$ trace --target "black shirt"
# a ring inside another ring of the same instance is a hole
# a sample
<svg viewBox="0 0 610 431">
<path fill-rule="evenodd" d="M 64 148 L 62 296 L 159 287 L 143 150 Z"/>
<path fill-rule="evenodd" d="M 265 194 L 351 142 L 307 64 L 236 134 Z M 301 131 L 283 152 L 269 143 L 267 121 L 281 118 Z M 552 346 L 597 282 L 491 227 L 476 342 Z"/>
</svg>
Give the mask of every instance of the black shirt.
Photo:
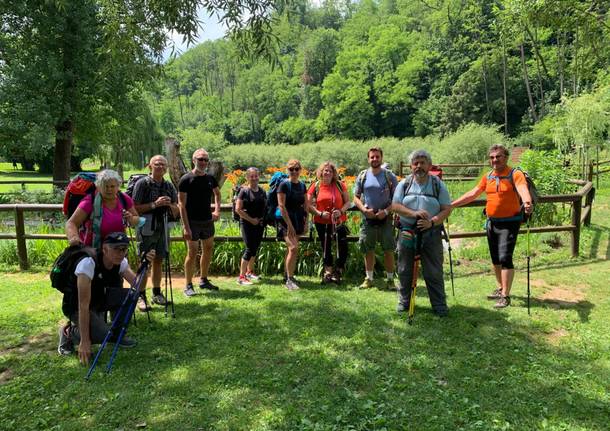
<svg viewBox="0 0 610 431">
<path fill-rule="evenodd" d="M 304 183 L 300 181 L 297 183 L 291 183 L 289 179 L 280 184 L 278 189 L 278 193 L 284 193 L 286 196 L 286 208 L 289 213 L 296 213 L 302 211 L 304 204 L 305 200 L 306 188 Z"/>
<path fill-rule="evenodd" d="M 200 221 L 208 221 L 212 219 L 212 213 L 211 206 L 213 194 L 213 190 L 219 186 L 215 178 L 207 174 L 202 176 L 196 175 L 191 171 L 183 176 L 180 180 L 178 188 L 180 192 L 186 193 L 186 211 L 189 220 Z"/>
<path fill-rule="evenodd" d="M 266 192 L 259 187 L 256 192 L 252 191 L 249 187 L 241 187 L 240 191 L 237 197 L 238 200 L 242 200 L 242 208 L 250 217 L 255 218 L 262 218 L 264 215 L 266 203 Z"/>
<path fill-rule="evenodd" d="M 177 203 L 177 194 L 174 185 L 164 179 L 160 182 L 156 182 L 150 175 L 139 180 L 134 187 L 133 198 L 135 204 L 140 204 L 151 203 L 155 201 L 160 197 L 168 196 L 171 200 L 171 203 Z M 152 210 L 153 218 L 153 230 L 155 230 L 157 226 L 163 227 L 163 215 L 167 207 L 160 207 Z M 170 210 L 168 215 L 172 215 Z"/>
</svg>

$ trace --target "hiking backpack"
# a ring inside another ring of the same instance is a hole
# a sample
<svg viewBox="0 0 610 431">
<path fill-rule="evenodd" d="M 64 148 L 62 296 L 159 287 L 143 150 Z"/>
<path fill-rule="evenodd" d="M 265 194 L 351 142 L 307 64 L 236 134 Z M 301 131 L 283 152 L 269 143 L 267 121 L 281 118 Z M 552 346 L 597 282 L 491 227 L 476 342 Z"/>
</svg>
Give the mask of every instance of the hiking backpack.
<svg viewBox="0 0 610 431">
<path fill-rule="evenodd" d="M 80 202 L 86 195 L 95 193 L 96 188 L 95 184 L 96 174 L 91 172 L 80 172 L 71 180 L 66 188 L 63 205 L 63 214 L 68 218 L 70 218 L 78 206 Z"/>
<path fill-rule="evenodd" d="M 140 174 L 134 174 L 130 175 L 125 193 L 132 198 L 133 198 L 133 194 L 135 189 L 136 184 L 143 178 L 145 178 L 149 176 L 148 174 L 138 173 Z"/>
<path fill-rule="evenodd" d="M 265 214 L 265 224 L 271 225 L 275 225 L 276 219 L 276 214 L 278 207 L 277 193 L 281 183 L 288 179 L 288 175 L 283 172 L 277 172 L 273 174 L 273 175 L 269 183 L 269 188 L 267 194 L 267 208 Z"/>
<path fill-rule="evenodd" d="M 242 185 L 236 185 L 232 190 L 233 194 L 232 195 L 232 207 L 231 212 L 232 210 L 232 216 L 233 220 L 238 222 L 242 219 L 236 211 L 236 201 L 239 194 L 242 188 Z"/>
<path fill-rule="evenodd" d="M 504 176 L 499 176 L 493 175 L 493 169 L 488 173 L 487 178 L 488 181 L 492 180 L 496 180 L 496 187 L 499 187 L 500 180 L 504 179 L 508 179 L 513 189 L 517 195 L 520 204 L 522 205 L 522 201 L 520 196 L 515 187 L 513 176 L 514 172 L 517 170 L 521 172 L 524 175 L 526 182 L 532 201 L 532 206 L 535 207 L 539 200 L 539 194 L 537 190 L 536 186 L 533 180 L 529 174 L 520 167 L 516 167 L 511 169 L 508 175 Z M 521 213 L 524 221 L 528 221 L 531 216 L 524 213 L 522 206 L 521 209 Z"/>
<path fill-rule="evenodd" d="M 356 182 L 359 186 L 360 193 L 364 193 L 364 185 L 366 180 L 366 176 L 368 169 L 365 169 L 360 172 L 357 177 Z M 386 169 L 382 169 L 384 173 L 386 181 L 390 191 L 390 198 L 392 198 L 394 193 L 395 188 L 391 180 L 390 172 Z"/>
<path fill-rule="evenodd" d="M 69 293 L 76 288 L 76 276 L 73 274 L 78 263 L 82 258 L 89 257 L 95 258 L 96 254 L 93 248 L 78 244 L 66 248 L 55 260 L 49 275 L 50 276 L 51 286 L 64 294 Z"/>
</svg>

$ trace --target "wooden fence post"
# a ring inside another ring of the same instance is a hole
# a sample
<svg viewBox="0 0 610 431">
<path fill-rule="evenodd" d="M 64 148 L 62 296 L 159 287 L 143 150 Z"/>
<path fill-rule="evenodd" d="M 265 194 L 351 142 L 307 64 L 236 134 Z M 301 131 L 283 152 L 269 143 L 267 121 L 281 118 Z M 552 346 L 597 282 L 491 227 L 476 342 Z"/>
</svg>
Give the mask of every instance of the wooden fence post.
<svg viewBox="0 0 610 431">
<path fill-rule="evenodd" d="M 582 197 L 580 197 L 573 201 L 572 218 L 572 225 L 576 227 L 572 232 L 572 239 L 571 243 L 572 253 L 572 257 L 579 257 L 579 247 L 580 237 L 581 223 Z"/>
<path fill-rule="evenodd" d="M 16 205 L 15 208 L 15 223 L 17 242 L 17 249 L 20 269 L 25 270 L 29 269 L 29 265 L 27 253 L 27 249 L 25 237 L 25 227 L 23 209 Z"/>
<path fill-rule="evenodd" d="M 591 189 L 587 194 L 585 198 L 585 207 L 588 208 L 588 211 L 584 221 L 584 225 L 586 226 L 590 226 L 592 214 L 592 207 L 595 195 L 596 188 L 592 188 Z"/>
</svg>

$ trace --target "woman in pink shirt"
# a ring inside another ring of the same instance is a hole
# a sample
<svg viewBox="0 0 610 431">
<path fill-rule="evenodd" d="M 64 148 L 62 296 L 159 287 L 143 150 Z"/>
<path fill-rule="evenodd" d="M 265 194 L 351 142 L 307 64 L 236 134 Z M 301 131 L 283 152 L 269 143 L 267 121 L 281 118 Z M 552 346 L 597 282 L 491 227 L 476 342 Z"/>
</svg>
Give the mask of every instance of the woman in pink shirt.
<svg viewBox="0 0 610 431">
<path fill-rule="evenodd" d="M 119 191 L 122 179 L 116 171 L 110 170 L 103 170 L 96 175 L 96 193 L 84 197 L 66 224 L 66 235 L 71 246 L 80 243 L 90 246 L 97 247 L 106 235 L 112 232 L 125 232 L 125 225 L 136 226 L 140 220 L 131 197 Z"/>
</svg>

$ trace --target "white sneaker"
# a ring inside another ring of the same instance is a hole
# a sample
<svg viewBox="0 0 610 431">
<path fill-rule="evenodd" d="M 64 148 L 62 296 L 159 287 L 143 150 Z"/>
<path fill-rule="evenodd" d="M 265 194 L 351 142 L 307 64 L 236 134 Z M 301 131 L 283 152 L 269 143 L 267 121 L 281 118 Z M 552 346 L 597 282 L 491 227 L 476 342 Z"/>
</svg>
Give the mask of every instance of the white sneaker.
<svg viewBox="0 0 610 431">
<path fill-rule="evenodd" d="M 285 285 L 288 290 L 297 290 L 300 288 L 292 278 L 288 278 L 286 281 Z"/>
<path fill-rule="evenodd" d="M 252 281 L 257 281 L 261 278 L 259 276 L 254 273 L 250 272 L 246 274 L 246 278 Z"/>
</svg>

